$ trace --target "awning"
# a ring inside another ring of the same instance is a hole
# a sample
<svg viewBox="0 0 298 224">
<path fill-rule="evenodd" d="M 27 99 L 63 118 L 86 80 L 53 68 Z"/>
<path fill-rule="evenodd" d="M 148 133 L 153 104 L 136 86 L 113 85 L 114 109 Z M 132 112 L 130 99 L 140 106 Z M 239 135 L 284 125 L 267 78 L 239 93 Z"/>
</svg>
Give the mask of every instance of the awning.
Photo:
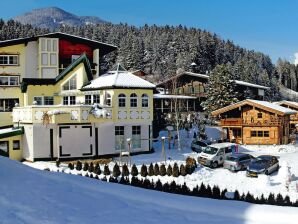
<svg viewBox="0 0 298 224">
<path fill-rule="evenodd" d="M 10 128 L 0 129 L 0 139 L 11 137 L 24 134 L 24 128 L 22 127 L 14 127 Z"/>
</svg>

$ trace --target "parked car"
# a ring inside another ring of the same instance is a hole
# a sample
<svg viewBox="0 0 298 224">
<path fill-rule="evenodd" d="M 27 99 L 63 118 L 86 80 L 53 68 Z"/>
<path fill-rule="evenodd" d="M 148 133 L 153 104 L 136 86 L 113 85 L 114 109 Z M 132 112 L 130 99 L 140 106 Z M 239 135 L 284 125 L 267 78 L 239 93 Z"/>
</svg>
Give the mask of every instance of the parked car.
<svg viewBox="0 0 298 224">
<path fill-rule="evenodd" d="M 259 156 L 253 160 L 252 161 L 252 162 L 248 164 L 247 169 L 246 175 L 250 177 L 258 177 L 258 174 L 262 174 L 263 173 L 267 175 L 269 175 L 274 172 L 279 170 L 279 162 L 277 158 L 277 157 L 269 155 L 261 155 L 263 156 Z"/>
<path fill-rule="evenodd" d="M 216 144 L 208 145 L 207 147 L 203 149 L 201 153 L 199 154 L 198 161 L 201 165 L 210 166 L 211 168 L 215 168 L 223 164 L 226 157 L 231 155 L 232 153 L 232 147 L 235 147 L 236 144 L 232 143 L 218 143 Z"/>
<path fill-rule="evenodd" d="M 199 153 L 205 148 L 212 143 L 210 142 L 212 141 L 206 140 L 193 140 L 191 144 L 191 149 L 194 151 Z"/>
<path fill-rule="evenodd" d="M 246 169 L 248 165 L 254 158 L 254 157 L 248 154 L 242 153 L 234 153 L 233 155 L 227 156 L 224 162 L 224 168 L 228 169 L 232 171 L 237 171 Z"/>
</svg>

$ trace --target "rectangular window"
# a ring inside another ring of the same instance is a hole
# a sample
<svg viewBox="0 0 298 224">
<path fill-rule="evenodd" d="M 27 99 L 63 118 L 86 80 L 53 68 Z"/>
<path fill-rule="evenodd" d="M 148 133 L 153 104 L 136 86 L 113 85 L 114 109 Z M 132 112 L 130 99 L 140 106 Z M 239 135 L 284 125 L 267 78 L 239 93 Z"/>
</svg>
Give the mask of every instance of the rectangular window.
<svg viewBox="0 0 298 224">
<path fill-rule="evenodd" d="M 257 131 L 257 136 L 259 137 L 263 137 L 263 131 Z"/>
<path fill-rule="evenodd" d="M 50 54 L 50 65 L 53 66 L 57 65 L 57 54 L 53 53 L 55 54 Z"/>
<path fill-rule="evenodd" d="M 234 137 L 241 137 L 241 129 L 233 129 L 233 133 Z"/>
<path fill-rule="evenodd" d="M 86 104 L 90 105 L 92 101 L 91 96 L 92 95 L 85 95 L 85 104 Z"/>
<path fill-rule="evenodd" d="M 51 51 L 51 40 L 49 39 L 47 39 L 47 51 Z"/>
<path fill-rule="evenodd" d="M 70 105 L 75 105 L 76 103 L 76 97 L 74 96 L 69 96 L 69 101 Z"/>
<path fill-rule="evenodd" d="M 20 141 L 18 140 L 14 140 L 13 143 L 13 150 L 19 150 L 20 148 Z"/>
<path fill-rule="evenodd" d="M 256 137 L 257 136 L 257 132 L 255 131 L 251 131 L 251 137 Z"/>
<path fill-rule="evenodd" d="M 68 105 L 68 98 L 69 97 L 65 96 L 63 98 L 63 105 Z"/>
<path fill-rule="evenodd" d="M 117 150 L 121 150 L 125 148 L 124 133 L 124 126 L 115 126 L 115 149 Z"/>
<path fill-rule="evenodd" d="M 42 51 L 46 51 L 46 40 L 45 39 L 41 39 L 41 49 Z"/>
<path fill-rule="evenodd" d="M 96 94 L 94 95 L 93 96 L 93 104 L 100 104 L 100 95 Z"/>
<path fill-rule="evenodd" d="M 54 97 L 50 96 L 45 96 L 44 99 L 44 105 L 54 105 Z"/>
<path fill-rule="evenodd" d="M 64 84 L 62 88 L 64 89 L 62 90 L 76 90 L 76 76 L 75 76 L 72 78 Z"/>
<path fill-rule="evenodd" d="M 0 55 L 0 65 L 18 65 L 18 57 L 20 56 L 16 55 Z"/>
<path fill-rule="evenodd" d="M 258 118 L 262 118 L 262 113 L 258 113 L 257 116 Z"/>
<path fill-rule="evenodd" d="M 264 137 L 269 137 L 269 131 L 264 131 Z"/>
<path fill-rule="evenodd" d="M 52 50 L 53 52 L 57 52 L 57 40 L 54 39 L 52 43 Z"/>
<path fill-rule="evenodd" d="M 44 65 L 48 65 L 48 54 L 46 53 L 42 53 L 41 56 L 41 64 Z"/>
<path fill-rule="evenodd" d="M 132 147 L 133 149 L 140 148 L 141 148 L 141 126 L 132 126 Z"/>
<path fill-rule="evenodd" d="M 0 76 L 0 86 L 18 86 L 19 84 L 19 77 L 17 76 Z"/>
<path fill-rule="evenodd" d="M 43 102 L 42 97 L 38 96 L 34 96 L 36 97 L 33 97 L 33 101 L 34 103 L 32 104 L 39 105 L 43 105 Z"/>
</svg>

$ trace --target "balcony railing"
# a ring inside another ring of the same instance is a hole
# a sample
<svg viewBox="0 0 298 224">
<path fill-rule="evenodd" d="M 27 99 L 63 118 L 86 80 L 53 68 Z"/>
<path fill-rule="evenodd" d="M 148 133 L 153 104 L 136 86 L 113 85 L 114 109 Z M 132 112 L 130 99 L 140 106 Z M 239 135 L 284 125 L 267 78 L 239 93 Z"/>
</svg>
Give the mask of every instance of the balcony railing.
<svg viewBox="0 0 298 224">
<path fill-rule="evenodd" d="M 30 123 L 56 124 L 59 123 L 86 123 L 103 120 L 110 119 L 112 118 L 112 107 L 102 107 L 102 109 L 96 109 L 95 111 L 91 105 L 63 105 L 43 106 L 31 105 L 33 106 L 19 107 L 15 107 L 12 114 L 13 118 L 13 122 Z"/>
<path fill-rule="evenodd" d="M 229 118 L 225 119 L 221 119 L 220 121 L 220 125 L 223 126 L 280 126 L 284 124 L 283 120 L 279 119 L 280 118 L 265 120 L 258 120 L 254 121 L 250 120 L 246 120 L 239 118 Z"/>
</svg>

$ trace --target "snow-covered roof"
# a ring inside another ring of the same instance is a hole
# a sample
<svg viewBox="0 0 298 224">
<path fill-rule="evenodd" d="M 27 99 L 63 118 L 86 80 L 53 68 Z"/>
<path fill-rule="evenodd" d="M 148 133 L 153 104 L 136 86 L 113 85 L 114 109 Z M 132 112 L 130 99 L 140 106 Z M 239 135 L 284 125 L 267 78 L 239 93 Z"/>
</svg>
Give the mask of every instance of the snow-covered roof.
<svg viewBox="0 0 298 224">
<path fill-rule="evenodd" d="M 152 89 L 156 88 L 156 86 L 148 81 L 145 80 L 127 71 L 121 71 L 118 70 L 114 71 L 110 71 L 91 81 L 91 83 L 83 87 L 82 90 L 96 89 L 117 88 L 137 88 Z"/>
<path fill-rule="evenodd" d="M 0 129 L 0 139 L 3 138 L 5 138 L 13 136 L 20 135 L 24 133 L 24 131 L 23 127 L 18 127 L 20 128 L 14 127 L 10 128 Z"/>
<path fill-rule="evenodd" d="M 175 95 L 159 94 L 154 94 L 154 99 L 196 99 L 196 97 L 191 96 L 179 95 Z"/>
<path fill-rule="evenodd" d="M 255 100 L 248 99 L 247 101 L 250 101 L 256 104 L 258 104 L 271 109 L 279 111 L 285 114 L 296 114 L 296 111 L 283 107 L 267 101 L 263 101 Z"/>
<path fill-rule="evenodd" d="M 277 104 L 266 101 L 265 101 L 247 99 L 236 103 L 222 108 L 214 111 L 212 113 L 213 116 L 216 116 L 223 113 L 234 109 L 239 107 L 243 105 L 249 105 L 256 106 L 262 109 L 266 110 L 270 110 L 282 115 L 291 114 L 296 114 L 297 112 L 293 110 L 277 105 Z"/>
<path fill-rule="evenodd" d="M 237 85 L 239 85 L 251 87 L 262 89 L 266 90 L 267 89 L 271 89 L 268 87 L 264 86 L 251 83 L 243 81 L 238 80 L 234 80 Z"/>
<path fill-rule="evenodd" d="M 275 102 L 275 104 L 282 105 L 286 105 L 290 106 L 295 107 L 298 109 L 298 102 L 290 101 L 282 100 L 284 101 Z"/>
</svg>

